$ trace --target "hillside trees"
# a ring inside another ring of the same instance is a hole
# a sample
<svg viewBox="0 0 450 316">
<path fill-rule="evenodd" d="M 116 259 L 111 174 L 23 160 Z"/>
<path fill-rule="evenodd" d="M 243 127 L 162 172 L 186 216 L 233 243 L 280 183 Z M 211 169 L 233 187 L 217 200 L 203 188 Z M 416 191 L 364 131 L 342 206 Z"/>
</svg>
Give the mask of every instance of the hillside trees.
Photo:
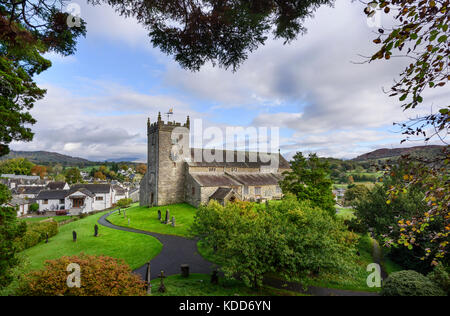
<svg viewBox="0 0 450 316">
<path fill-rule="evenodd" d="M 10 159 L 0 162 L 0 174 L 6 174 L 27 175 L 31 175 L 34 164 L 32 163 L 28 160 L 24 158 L 12 158 L 14 159 Z"/>
<path fill-rule="evenodd" d="M 66 171 L 65 180 L 67 183 L 71 185 L 72 184 L 81 183 L 83 179 L 82 178 L 80 171 L 78 168 L 71 168 Z"/>
<path fill-rule="evenodd" d="M 319 159 L 316 154 L 310 154 L 308 158 L 304 157 L 302 153 L 297 153 L 291 162 L 290 161 L 292 171 L 284 173 L 285 177 L 280 183 L 280 186 L 284 194 L 291 193 L 295 195 L 300 201 L 310 200 L 314 205 L 327 211 L 334 216 L 336 212 L 335 207 L 335 203 L 332 191 L 332 182 L 329 176 L 329 165 L 327 161 Z"/>
<path fill-rule="evenodd" d="M 51 1 L 20 1 L 10 0 L 0 2 L 0 115 L 2 122 L 0 126 L 0 156 L 7 154 L 9 150 L 9 144 L 13 141 L 32 141 L 33 134 L 29 126 L 36 122 L 29 112 L 37 101 L 43 98 L 46 91 L 38 87 L 32 77 L 51 67 L 51 62 L 42 56 L 47 52 L 54 52 L 66 56 L 74 53 L 77 38 L 85 33 L 85 25 L 82 20 L 74 25 L 69 26 L 67 13 L 63 13 L 62 9 L 68 1 L 63 0 Z"/>
</svg>

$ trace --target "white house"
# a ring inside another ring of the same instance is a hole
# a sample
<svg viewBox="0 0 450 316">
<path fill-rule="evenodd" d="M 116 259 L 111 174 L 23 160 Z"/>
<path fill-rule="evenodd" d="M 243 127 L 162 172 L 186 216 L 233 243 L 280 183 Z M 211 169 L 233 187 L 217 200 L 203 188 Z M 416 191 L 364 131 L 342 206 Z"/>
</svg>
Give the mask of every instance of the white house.
<svg viewBox="0 0 450 316">
<path fill-rule="evenodd" d="M 33 185 L 31 186 L 19 186 L 13 189 L 12 191 L 12 195 L 17 197 L 29 199 L 33 199 L 36 198 L 41 191 L 46 190 L 45 186 L 41 186 Z"/>
<path fill-rule="evenodd" d="M 113 204 L 116 204 L 119 200 L 123 199 L 128 198 L 128 190 L 118 185 L 114 185 L 112 186 L 114 193 Z"/>
<path fill-rule="evenodd" d="M 29 208 L 30 202 L 26 199 L 18 197 L 13 197 L 10 202 L 7 203 L 8 206 L 15 207 L 17 208 L 17 216 L 20 217 L 25 215 L 29 213 Z"/>
<path fill-rule="evenodd" d="M 92 212 L 95 200 L 95 195 L 87 189 L 83 188 L 73 188 L 68 193 L 65 198 L 65 209 L 68 210 L 71 215 L 78 215 L 82 213 L 88 213 Z"/>
<path fill-rule="evenodd" d="M 70 192 L 67 190 L 45 190 L 40 192 L 36 198 L 36 203 L 39 203 L 39 211 L 49 211 L 66 210 L 66 197 Z"/>
<path fill-rule="evenodd" d="M 71 191 L 78 190 L 83 188 L 87 190 L 94 195 L 94 200 L 92 208 L 93 211 L 106 209 L 111 208 L 114 202 L 114 193 L 111 184 L 76 184 L 71 187 Z"/>
</svg>

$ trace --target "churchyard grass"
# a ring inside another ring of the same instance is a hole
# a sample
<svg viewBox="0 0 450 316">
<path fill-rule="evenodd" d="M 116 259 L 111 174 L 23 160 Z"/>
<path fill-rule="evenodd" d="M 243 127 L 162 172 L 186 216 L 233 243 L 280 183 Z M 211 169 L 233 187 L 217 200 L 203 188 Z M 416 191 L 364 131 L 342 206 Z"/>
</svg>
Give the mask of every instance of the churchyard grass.
<svg viewBox="0 0 450 316">
<path fill-rule="evenodd" d="M 167 293 L 159 293 L 158 290 L 160 283 L 160 279 L 157 278 L 152 281 L 152 296 L 303 296 L 302 294 L 285 290 L 274 289 L 274 288 L 264 286 L 258 290 L 256 290 L 249 288 L 239 281 L 231 280 L 220 278 L 218 286 L 210 283 L 211 277 L 212 276 L 204 274 L 190 274 L 189 278 L 184 278 L 180 275 L 170 276 L 164 279 L 164 284 L 167 290 Z"/>
<path fill-rule="evenodd" d="M 151 208 L 135 206 L 126 209 L 126 217 L 125 219 L 123 209 L 120 214 L 116 212 L 108 217 L 108 220 L 113 224 L 117 226 L 128 227 L 150 232 L 186 237 L 190 237 L 189 229 L 194 220 L 194 217 L 197 209 L 191 205 L 185 204 L 175 204 L 175 205 L 156 207 Z M 158 210 L 161 210 L 161 216 L 163 221 L 164 220 L 167 208 L 170 214 L 170 222 L 174 216 L 175 218 L 175 228 L 170 224 L 163 224 L 158 218 Z M 130 225 L 128 225 L 128 218 L 130 221 Z"/>
<path fill-rule="evenodd" d="M 51 217 L 37 217 L 25 218 L 21 218 L 21 220 L 28 222 L 39 222 L 51 218 L 57 222 L 60 222 L 72 219 L 74 217 L 68 216 L 53 216 Z"/>
<path fill-rule="evenodd" d="M 102 212 L 68 224 L 60 227 L 57 235 L 49 239 L 48 245 L 43 242 L 20 253 L 27 263 L 27 270 L 34 270 L 42 268 L 45 261 L 58 258 L 65 256 L 77 255 L 81 253 L 96 255 L 104 255 L 116 258 L 124 259 L 126 263 L 130 265 L 131 269 L 135 269 L 143 265 L 158 254 L 162 249 L 161 243 L 156 239 L 147 235 L 137 234 L 111 229 L 97 224 L 98 219 L 108 212 Z M 94 228 L 95 224 L 99 225 L 99 237 L 94 237 Z M 73 230 L 77 232 L 77 242 L 73 242 L 72 235 Z"/>
</svg>

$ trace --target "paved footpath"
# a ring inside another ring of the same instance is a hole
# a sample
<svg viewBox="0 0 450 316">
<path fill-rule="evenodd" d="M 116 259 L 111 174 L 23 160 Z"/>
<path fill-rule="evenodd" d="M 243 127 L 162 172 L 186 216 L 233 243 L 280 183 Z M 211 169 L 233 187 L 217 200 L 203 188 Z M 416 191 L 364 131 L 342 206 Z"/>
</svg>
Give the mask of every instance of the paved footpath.
<svg viewBox="0 0 450 316">
<path fill-rule="evenodd" d="M 162 251 L 151 262 L 151 279 L 157 278 L 161 270 L 164 270 L 166 276 L 180 274 L 182 264 L 188 264 L 190 268 L 190 273 L 211 274 L 214 266 L 214 264 L 206 260 L 198 253 L 197 244 L 197 240 L 175 236 L 159 234 L 141 230 L 113 225 L 107 219 L 114 211 L 102 216 L 98 221 L 99 224 L 113 229 L 152 236 L 159 240 L 163 246 Z M 273 279 L 265 278 L 264 283 L 275 288 L 288 290 L 311 295 L 320 296 L 377 296 L 378 293 L 349 291 L 343 290 L 322 288 L 310 286 L 306 292 L 299 283 L 289 282 Z M 133 271 L 133 272 L 139 275 L 145 281 L 147 264 Z"/>
<path fill-rule="evenodd" d="M 188 264 L 190 268 L 190 273 L 211 274 L 213 269 L 214 264 L 206 260 L 198 253 L 197 244 L 197 240 L 180 237 L 177 236 L 165 235 L 129 228 L 116 226 L 110 223 L 106 218 L 113 213 L 108 213 L 101 217 L 98 221 L 99 224 L 113 229 L 136 233 L 148 235 L 154 237 L 160 241 L 163 246 L 162 251 L 151 262 L 151 279 L 156 278 L 159 274 L 161 270 L 165 270 L 165 275 L 173 275 L 181 273 L 181 264 Z M 147 264 L 133 271 L 133 272 L 140 275 L 142 279 L 146 279 L 146 274 Z"/>
</svg>

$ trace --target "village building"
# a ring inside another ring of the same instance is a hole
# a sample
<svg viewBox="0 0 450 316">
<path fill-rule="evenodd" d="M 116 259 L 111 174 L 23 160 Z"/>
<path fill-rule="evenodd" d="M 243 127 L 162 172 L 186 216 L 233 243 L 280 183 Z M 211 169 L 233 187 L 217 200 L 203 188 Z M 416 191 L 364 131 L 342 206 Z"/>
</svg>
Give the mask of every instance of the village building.
<svg viewBox="0 0 450 316">
<path fill-rule="evenodd" d="M 7 206 L 13 207 L 17 209 L 17 217 L 20 217 L 28 214 L 29 212 L 30 201 L 28 199 L 17 197 L 13 197 L 7 204 Z"/>
<path fill-rule="evenodd" d="M 114 199 L 113 204 L 116 204 L 119 200 L 128 198 L 128 190 L 124 188 L 119 185 L 115 184 L 116 185 L 112 185 L 112 186 L 114 193 Z"/>
<path fill-rule="evenodd" d="M 70 186 L 65 182 L 61 181 L 57 181 L 55 182 L 49 182 L 47 185 L 47 190 L 69 190 L 70 188 Z"/>
<path fill-rule="evenodd" d="M 69 192 L 68 190 L 43 190 L 38 194 L 36 198 L 36 202 L 39 206 L 39 211 L 43 212 L 46 211 L 55 211 L 68 209 L 66 207 L 66 197 Z"/>
<path fill-rule="evenodd" d="M 94 200 L 92 206 L 92 210 L 100 210 L 107 209 L 112 207 L 114 202 L 114 192 L 112 188 L 111 184 L 76 184 L 71 186 L 71 190 L 78 190 L 83 188 L 85 189 L 94 195 Z"/>
<path fill-rule="evenodd" d="M 44 186 L 19 186 L 11 190 L 12 195 L 16 197 L 29 199 L 33 199 L 37 197 L 40 192 L 46 189 L 46 187 Z"/>
<path fill-rule="evenodd" d="M 262 201 L 282 198 L 282 193 L 278 183 L 282 178 L 282 172 L 290 170 L 290 165 L 280 153 L 270 154 L 277 162 L 274 170 L 271 161 L 266 161 L 258 153 L 233 151 L 188 148 L 187 152 L 173 152 L 179 143 L 184 143 L 183 148 L 189 147 L 190 131 L 190 121 L 188 116 L 185 124 L 173 122 L 164 122 L 159 114 L 157 122 L 152 124 L 148 121 L 148 153 L 147 172 L 140 184 L 140 206 L 148 206 L 167 205 L 186 202 L 196 207 L 213 199 L 223 204 L 229 201 L 239 200 L 252 201 Z M 205 157 L 208 153 L 219 159 L 209 162 L 202 159 L 199 163 L 197 157 Z M 184 159 L 179 159 L 181 155 Z"/>
</svg>

